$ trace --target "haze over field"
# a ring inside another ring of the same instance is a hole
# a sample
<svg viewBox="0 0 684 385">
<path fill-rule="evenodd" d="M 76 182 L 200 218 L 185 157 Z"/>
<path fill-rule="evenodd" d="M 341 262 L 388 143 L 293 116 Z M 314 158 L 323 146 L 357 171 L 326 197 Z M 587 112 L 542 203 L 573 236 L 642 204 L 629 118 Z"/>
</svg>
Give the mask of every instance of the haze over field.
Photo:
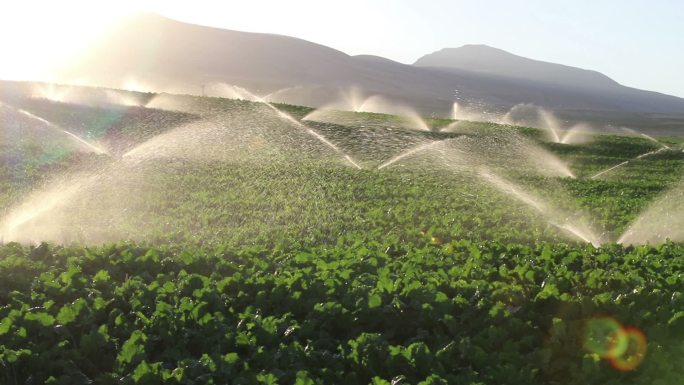
<svg viewBox="0 0 684 385">
<path fill-rule="evenodd" d="M 133 79 L 140 79 L 143 88 L 201 95 L 203 86 L 221 83 L 234 84 L 249 88 L 262 95 L 272 95 L 270 100 L 321 107 L 338 100 L 344 90 L 354 89 L 365 97 L 380 94 L 398 103 L 408 104 L 425 115 L 447 116 L 455 101 L 482 119 L 489 114 L 502 113 L 521 103 L 534 104 L 556 111 L 570 119 L 577 119 L 583 113 L 601 124 L 635 124 L 645 128 L 659 128 L 677 132 L 653 114 L 674 115 L 676 119 L 684 118 L 684 99 L 628 88 L 599 73 L 520 57 L 495 48 L 484 46 L 466 46 L 456 49 L 447 49 L 422 57 L 412 66 L 373 56 L 350 56 L 334 49 L 291 37 L 223 30 L 184 23 L 148 14 L 133 18 L 105 37 L 67 70 L 60 74 L 63 79 L 87 78 L 89 84 L 120 87 Z"/>
<path fill-rule="evenodd" d="M 518 104 L 533 104 L 556 112 L 562 120 L 572 124 L 587 121 L 598 128 L 627 126 L 668 134 L 679 133 L 684 120 L 684 99 L 627 87 L 606 74 L 519 56 L 506 51 L 507 46 L 518 47 L 502 36 L 526 36 L 542 28 L 520 16 L 521 10 L 510 10 L 511 19 L 519 17 L 516 28 L 503 29 L 509 22 L 487 23 L 503 37 L 495 40 L 485 31 L 481 32 L 482 39 L 506 46 L 474 44 L 453 48 L 457 42 L 478 43 L 477 39 L 463 42 L 464 36 L 473 36 L 477 27 L 463 20 L 468 13 L 486 20 L 483 8 L 459 3 L 457 19 L 461 28 L 448 27 L 439 12 L 435 12 L 434 33 L 424 40 L 407 39 L 407 49 L 417 54 L 417 60 L 388 52 L 404 35 L 394 26 L 400 16 L 411 18 L 409 10 L 424 12 L 451 10 L 455 3 L 433 1 L 425 3 L 422 10 L 394 2 L 383 9 L 383 2 L 363 3 L 364 12 L 349 14 L 347 21 L 355 26 L 343 38 L 332 39 L 332 28 L 317 24 L 319 34 L 309 36 L 292 25 L 314 23 L 299 16 L 250 18 L 250 25 L 236 16 L 256 13 L 255 5 L 235 5 L 220 25 L 210 13 L 216 7 L 208 2 L 183 13 L 177 4 L 150 1 L 139 4 L 125 2 L 97 10 L 85 3 L 71 2 L 54 12 L 66 18 L 75 17 L 70 12 L 90 12 L 95 20 L 109 20 L 96 28 L 91 22 L 87 28 L 98 33 L 84 34 L 82 29 L 59 28 L 64 38 L 52 45 L 68 47 L 57 55 L 57 48 L 45 49 L 59 59 L 59 65 L 41 76 L 58 82 L 109 86 L 129 89 L 200 94 L 214 83 L 225 83 L 246 87 L 262 96 L 269 95 L 271 100 L 319 107 L 331 104 L 352 91 L 365 98 L 378 94 L 396 103 L 407 105 L 425 115 L 450 116 L 454 101 L 458 103 L 463 118 L 485 120 L 500 116 Z M 36 69 L 32 78 L 30 68 L 44 62 L 36 51 L 20 45 L 20 41 L 6 33 L 1 36 L 26 57 L 36 58 L 31 66 L 13 64 L 12 56 L 0 66 L 0 78 L 21 77 L 28 80 L 41 78 Z M 668 73 L 655 70 L 655 63 L 630 60 L 622 63 L 643 79 L 658 78 Z M 546 28 L 560 40 L 550 45 L 548 34 L 538 33 L 538 41 L 546 44 L 548 51 L 557 53 L 564 42 L 572 41 L 560 27 L 566 21 Z M 381 9 L 386 16 L 376 18 L 376 28 L 396 32 L 396 42 L 381 34 L 362 34 Z M 365 49 L 369 54 L 386 52 L 408 64 L 373 55 L 350 55 L 342 51 L 357 53 L 374 40 L 376 49 Z M 23 38 L 39 47 L 51 38 L 28 31 Z M 311 1 L 291 3 L 291 8 L 316 12 L 320 7 Z M 426 26 L 420 23 L 402 25 L 402 31 L 414 31 L 416 37 L 424 35 Z M 198 23 L 191 24 L 148 13 L 132 15 L 143 9 L 158 10 L 175 18 Z M 526 8 L 533 14 L 550 12 L 549 6 L 533 2 Z M 655 4 L 640 15 L 649 20 L 666 5 Z M 599 52 L 594 42 L 586 41 L 585 53 L 577 56 L 578 61 L 586 60 L 588 52 Z M 249 30 L 275 32 L 279 35 L 230 30 L 230 23 Z M 340 12 L 341 18 L 348 14 L 340 4 L 325 5 Z M 593 19 L 607 10 L 603 6 L 593 6 Z M 663 65 L 671 65 L 680 59 L 676 51 Z M 339 41 L 340 45 L 322 46 L 318 36 L 332 43 Z M 634 12 L 635 5 L 622 3 L 625 12 Z M 599 26 L 578 21 L 587 31 Z M 17 6 L 15 13 L 27 12 L 28 6 Z M 306 40 L 286 36 L 289 31 L 298 36 L 307 36 Z M 357 48 L 348 48 L 350 39 L 357 39 Z M 269 3 L 267 7 L 276 12 L 282 6 Z M 671 21 L 664 17 L 659 24 L 663 29 Z M 19 27 L 8 18 L 6 28 Z M 434 42 L 444 42 L 445 46 L 435 50 Z M 578 47 L 568 44 L 567 51 L 577 51 Z M 672 13 L 676 14 L 680 7 L 673 5 Z M 659 48 L 668 40 L 652 45 Z M 40 21 L 47 26 L 52 18 Z M 507 4 L 496 4 L 503 9 L 508 9 Z M 104 11 L 113 15 L 105 19 Z M 490 15 L 496 21 L 500 16 Z"/>
</svg>

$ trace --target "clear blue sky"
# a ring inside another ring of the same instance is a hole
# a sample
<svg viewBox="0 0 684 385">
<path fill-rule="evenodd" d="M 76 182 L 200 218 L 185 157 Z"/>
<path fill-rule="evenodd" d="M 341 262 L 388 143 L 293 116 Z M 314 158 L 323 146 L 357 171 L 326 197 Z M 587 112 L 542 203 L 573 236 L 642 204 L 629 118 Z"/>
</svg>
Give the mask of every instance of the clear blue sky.
<svg viewBox="0 0 684 385">
<path fill-rule="evenodd" d="M 446 47 L 456 47 L 466 44 L 487 44 L 522 56 L 600 71 L 625 85 L 662 92 L 684 97 L 684 10 L 684 0 L 573 0 L 532 0 L 524 1 L 502 0 L 344 0 L 248 0 L 208 1 L 137 0 L 103 1 L 71 0 L 56 1 L 26 0 L 3 4 L 0 8 L 0 40 L 7 54 L 19 49 L 24 55 L 5 55 L 0 63 L 0 78 L 19 71 L 27 78 L 32 65 L 43 60 L 29 60 L 37 52 L 44 50 L 62 54 L 75 48 L 79 39 L 96 35 L 89 30 L 105 24 L 104 19 L 134 11 L 149 10 L 180 20 L 230 29 L 290 35 L 326 45 L 351 54 L 374 54 L 409 64 L 424 54 Z M 75 42 L 70 46 L 59 46 L 66 41 Z M 46 36 L 55 37 L 52 43 Z"/>
</svg>

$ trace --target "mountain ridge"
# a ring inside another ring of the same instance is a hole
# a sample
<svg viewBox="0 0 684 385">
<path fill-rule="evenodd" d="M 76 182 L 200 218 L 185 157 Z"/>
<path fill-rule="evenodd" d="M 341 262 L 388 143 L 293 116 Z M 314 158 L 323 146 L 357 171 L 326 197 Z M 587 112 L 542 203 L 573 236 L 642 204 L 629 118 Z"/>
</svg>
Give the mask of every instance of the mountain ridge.
<svg viewBox="0 0 684 385">
<path fill-rule="evenodd" d="M 501 75 L 510 77 L 558 82 L 560 84 L 576 84 L 580 80 L 580 85 L 590 88 L 594 88 L 598 86 L 608 87 L 621 85 L 616 81 L 603 73 L 593 70 L 580 68 L 562 64 L 533 59 L 514 54 L 502 49 L 482 44 L 468 44 L 457 48 L 444 48 L 421 57 L 415 61 L 413 65 L 424 67 L 455 68 L 477 72 Z"/>
<path fill-rule="evenodd" d="M 63 70 L 58 80 L 68 83 L 69 79 L 85 77 L 91 85 L 121 87 L 128 78 L 138 79 L 151 85 L 153 92 L 179 88 L 180 92 L 198 94 L 204 84 L 225 83 L 241 86 L 260 94 L 267 94 L 280 89 L 293 89 L 277 93 L 278 101 L 309 105 L 315 107 L 323 106 L 338 100 L 345 90 L 359 89 L 366 97 L 377 94 L 396 102 L 409 105 L 424 114 L 448 115 L 458 90 L 459 104 L 501 112 L 521 103 L 528 103 L 555 110 L 605 112 L 604 116 L 658 114 L 684 114 L 684 99 L 662 94 L 625 87 L 599 72 L 524 58 L 496 48 L 486 47 L 488 54 L 473 58 L 470 54 L 471 63 L 480 63 L 478 68 L 453 60 L 453 54 L 444 61 L 444 55 L 427 54 L 411 65 L 372 55 L 352 56 L 330 47 L 285 35 L 235 31 L 186 23 L 159 16 L 144 15 L 131 19 L 102 39 L 100 44 L 92 47 L 72 66 Z M 559 74 L 572 73 L 568 81 L 558 81 Z M 472 46 L 468 49 L 482 50 L 482 46 Z M 454 53 L 453 49 L 436 51 Z M 492 56 L 504 59 L 489 60 Z M 539 65 L 547 69 L 539 71 Z"/>
</svg>

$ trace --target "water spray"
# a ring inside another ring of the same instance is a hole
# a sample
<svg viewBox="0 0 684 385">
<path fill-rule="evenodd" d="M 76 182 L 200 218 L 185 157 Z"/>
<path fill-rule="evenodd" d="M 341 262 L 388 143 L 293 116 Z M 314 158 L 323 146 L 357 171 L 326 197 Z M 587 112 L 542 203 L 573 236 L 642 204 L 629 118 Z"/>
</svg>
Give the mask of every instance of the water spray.
<svg viewBox="0 0 684 385">
<path fill-rule="evenodd" d="M 605 174 L 627 165 L 628 164 L 636 160 L 639 160 L 671 149 L 668 147 L 662 147 L 659 149 L 642 154 L 632 159 L 623 162 L 600 172 L 592 176 L 590 179 L 596 179 L 601 176 Z"/>
<path fill-rule="evenodd" d="M 264 104 L 277 113 L 278 116 L 285 120 L 306 131 L 310 135 L 311 135 L 341 155 L 342 155 L 345 160 L 358 169 L 362 169 L 362 167 L 349 155 L 344 152 L 338 147 L 323 136 L 302 123 L 288 114 L 282 111 L 269 102 L 258 96 L 241 87 L 236 87 L 237 90 L 246 94 L 252 99 Z"/>
<path fill-rule="evenodd" d="M 0 104 L 0 105 L 8 107 L 19 113 L 32 119 L 40 122 L 50 128 L 65 135 L 87 149 L 91 152 L 102 155 L 109 155 L 108 151 L 94 144 L 89 142 L 77 135 L 69 131 L 64 129 L 57 125 L 45 119 L 31 113 L 23 109 L 17 108 L 4 104 Z"/>
<path fill-rule="evenodd" d="M 601 242 L 597 236 L 587 227 L 577 223 L 571 223 L 567 221 L 560 223 L 555 219 L 566 216 L 560 212 L 552 208 L 549 204 L 525 191 L 520 187 L 484 168 L 479 171 L 478 175 L 484 180 L 497 189 L 509 196 L 514 198 L 535 210 L 545 218 L 548 223 L 571 234 L 585 242 L 590 243 L 596 247 L 600 246 Z"/>
<path fill-rule="evenodd" d="M 434 140 L 436 141 L 431 141 L 427 143 L 422 144 L 410 149 L 405 151 L 383 163 L 376 168 L 380 170 L 393 164 L 407 157 L 419 152 L 427 150 L 434 147 L 439 144 L 441 144 L 446 140 Z"/>
</svg>

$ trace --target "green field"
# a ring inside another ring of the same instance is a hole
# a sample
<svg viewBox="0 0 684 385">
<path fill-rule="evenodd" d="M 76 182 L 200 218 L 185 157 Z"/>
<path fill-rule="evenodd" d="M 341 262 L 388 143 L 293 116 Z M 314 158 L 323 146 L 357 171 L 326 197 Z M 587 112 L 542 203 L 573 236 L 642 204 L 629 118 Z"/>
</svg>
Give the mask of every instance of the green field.
<svg viewBox="0 0 684 385">
<path fill-rule="evenodd" d="M 302 121 L 313 109 L 277 104 L 299 124 L 263 104 L 249 101 L 169 95 L 144 95 L 148 108 L 101 104 L 79 105 L 28 98 L 19 86 L 0 98 L 0 157 L 0 220 L 0 384 L 226 384 L 672 384 L 681 381 L 684 352 L 682 186 L 684 159 L 681 139 L 593 134 L 585 144 L 550 143 L 544 130 L 465 121 L 448 130 L 450 119 L 426 119 L 431 131 L 412 130 L 403 118 L 372 113 L 344 113 L 339 121 Z M 108 151 L 105 155 L 91 152 L 53 127 L 63 128 Z M 615 244 L 629 229 L 639 234 L 624 239 L 649 239 L 651 244 Z M 626 161 L 630 162 L 595 179 L 591 176 Z M 23 110 L 56 126 L 50 125 L 17 111 Z M 653 156 L 634 158 L 669 146 Z M 338 149 L 309 133 L 309 128 Z"/>
</svg>

